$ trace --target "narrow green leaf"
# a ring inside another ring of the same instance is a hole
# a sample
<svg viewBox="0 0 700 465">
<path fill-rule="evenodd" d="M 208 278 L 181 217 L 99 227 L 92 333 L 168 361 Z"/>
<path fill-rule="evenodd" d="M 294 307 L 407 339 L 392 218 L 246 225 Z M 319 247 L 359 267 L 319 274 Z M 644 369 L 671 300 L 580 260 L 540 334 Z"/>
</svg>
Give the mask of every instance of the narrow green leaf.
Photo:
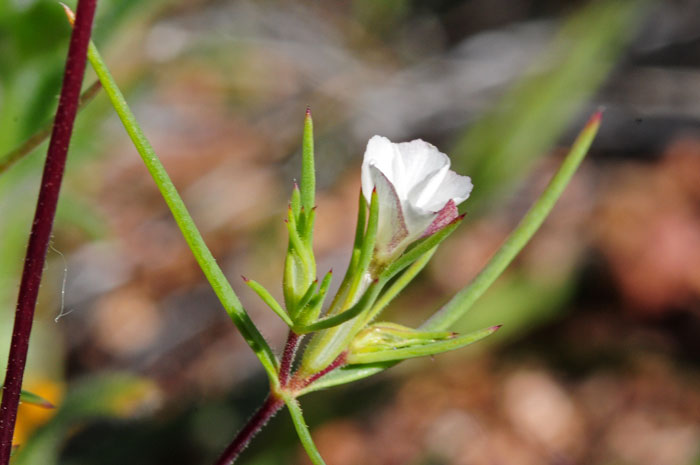
<svg viewBox="0 0 700 465">
<path fill-rule="evenodd" d="M 325 465 L 324 461 L 317 449 L 314 443 L 307 425 L 306 424 L 301 409 L 297 400 L 293 399 L 285 399 L 285 402 L 288 408 L 292 420 L 299 438 L 312 463 L 315 465 Z"/>
<path fill-rule="evenodd" d="M 292 320 L 284 309 L 269 292 L 259 283 L 253 280 L 243 277 L 245 282 L 268 306 L 272 310 L 291 328 L 294 324 Z"/>
<path fill-rule="evenodd" d="M 348 364 L 362 364 L 384 362 L 397 361 L 405 359 L 432 355 L 461 348 L 478 341 L 492 334 L 500 328 L 500 326 L 496 326 L 488 328 L 465 335 L 426 344 L 419 344 L 413 346 L 381 351 L 364 352 L 356 353 L 350 352 L 348 355 Z"/>
<path fill-rule="evenodd" d="M 335 370 L 329 373 L 305 388 L 297 392 L 297 397 L 313 392 L 349 383 L 366 378 L 381 372 L 395 365 L 398 362 L 379 362 L 381 363 L 349 365 L 343 367 Z"/>
<path fill-rule="evenodd" d="M 40 396 L 31 392 L 22 389 L 20 396 L 20 400 L 22 403 L 26 403 L 38 406 L 49 409 L 52 409 L 56 407 L 52 403 Z"/>
<path fill-rule="evenodd" d="M 301 187 L 301 206 L 309 213 L 315 206 L 315 173 L 314 150 L 313 122 L 310 108 L 307 108 L 304 124 L 302 146 L 302 164 Z"/>
<path fill-rule="evenodd" d="M 277 382 L 277 361 L 270 347 L 245 310 L 202 237 L 179 194 L 140 126 L 94 44 L 91 41 L 88 51 L 88 59 L 96 73 L 107 95 L 150 174 L 153 178 L 192 252 L 214 291 L 232 320 L 261 362 L 272 382 Z M 68 15 L 70 10 L 65 6 Z"/>
<path fill-rule="evenodd" d="M 428 330 L 438 330 L 447 329 L 467 312 L 478 298 L 482 295 L 506 268 L 528 242 L 539 228 L 548 215 L 570 181 L 573 175 L 585 156 L 594 139 L 600 125 L 602 115 L 599 110 L 590 119 L 575 141 L 569 153 L 541 196 L 537 200 L 486 266 L 469 285 L 460 291 L 439 311 L 428 320 L 421 328 Z"/>
</svg>

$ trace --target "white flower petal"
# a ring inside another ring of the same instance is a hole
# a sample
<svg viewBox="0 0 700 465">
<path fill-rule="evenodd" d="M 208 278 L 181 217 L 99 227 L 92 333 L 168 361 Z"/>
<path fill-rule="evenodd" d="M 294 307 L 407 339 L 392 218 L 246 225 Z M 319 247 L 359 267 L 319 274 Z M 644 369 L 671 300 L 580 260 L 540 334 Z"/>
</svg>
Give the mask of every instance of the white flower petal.
<svg viewBox="0 0 700 465">
<path fill-rule="evenodd" d="M 371 194 L 375 184 L 374 184 L 370 170 L 370 166 L 375 166 L 391 181 L 394 177 L 396 170 L 401 169 L 401 165 L 396 167 L 395 164 L 400 157 L 397 157 L 394 144 L 385 137 L 375 135 L 369 141 L 364 156 L 361 173 L 362 189 L 364 197 L 368 203 L 371 201 Z"/>
<path fill-rule="evenodd" d="M 449 200 L 453 200 L 457 205 L 468 198 L 473 188 L 473 184 L 468 176 L 463 176 L 458 174 L 453 171 L 448 171 L 445 175 L 442 183 L 436 193 L 429 201 L 422 204 L 421 206 L 429 211 L 440 211 Z"/>
<path fill-rule="evenodd" d="M 412 242 L 425 235 L 432 234 L 453 220 L 457 214 L 457 205 L 468 198 L 473 186 L 469 177 L 459 175 L 450 170 L 450 158 L 428 142 L 417 140 L 396 144 L 381 136 L 373 136 L 368 143 L 362 167 L 362 189 L 365 199 L 370 203 L 372 190 L 376 187 L 379 198 L 379 220 L 378 233 L 375 247 L 381 259 L 390 260 L 399 255 Z"/>
<path fill-rule="evenodd" d="M 398 156 L 402 160 L 404 170 L 400 180 L 388 176 L 391 182 L 399 182 L 403 185 L 404 189 L 397 189 L 404 198 L 407 198 L 414 186 L 420 183 L 426 178 L 433 177 L 438 173 L 444 173 L 450 167 L 450 161 L 446 154 L 442 153 L 434 146 L 422 140 L 419 139 L 409 142 L 394 144 L 398 151 Z"/>
</svg>

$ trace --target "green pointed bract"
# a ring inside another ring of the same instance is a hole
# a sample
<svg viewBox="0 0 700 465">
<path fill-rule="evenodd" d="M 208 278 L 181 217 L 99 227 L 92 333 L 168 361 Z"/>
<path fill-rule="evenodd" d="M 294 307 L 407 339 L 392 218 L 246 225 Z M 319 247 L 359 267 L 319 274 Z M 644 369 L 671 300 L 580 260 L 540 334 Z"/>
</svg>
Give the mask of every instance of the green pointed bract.
<svg viewBox="0 0 700 465">
<path fill-rule="evenodd" d="M 301 196 L 299 188 L 295 182 L 290 201 L 290 206 L 292 213 L 298 223 L 301 209 Z"/>
<path fill-rule="evenodd" d="M 356 317 L 369 309 L 376 299 L 382 288 L 376 280 L 368 288 L 360 299 L 351 307 L 342 313 L 326 317 L 302 328 L 298 328 L 300 333 L 306 333 L 318 331 L 338 326 Z M 338 353 L 331 357 L 331 361 L 343 350 L 343 346 L 334 351 Z"/>
<path fill-rule="evenodd" d="M 428 344 L 443 340 L 454 338 L 456 334 L 448 331 L 436 332 L 427 332 L 418 330 L 395 323 L 385 322 L 380 322 L 371 325 L 359 332 L 350 345 L 350 354 L 357 354 L 390 350 L 406 347 Z"/>
<path fill-rule="evenodd" d="M 243 277 L 245 282 L 261 299 L 271 309 L 289 326 L 293 326 L 293 322 L 290 317 L 284 309 L 269 292 L 262 285 L 255 281 Z"/>
<path fill-rule="evenodd" d="M 299 305 L 299 303 L 306 293 L 311 285 L 316 279 L 315 261 L 311 247 L 304 242 L 299 234 L 297 220 L 294 214 L 293 208 L 291 204 L 288 210 L 287 227 L 289 238 L 289 242 L 285 265 L 283 281 L 283 290 L 286 308 L 294 315 Z M 302 206 L 300 216 L 304 216 Z"/>
<path fill-rule="evenodd" d="M 362 346 L 359 352 L 354 346 L 354 340 L 347 358 L 348 364 L 363 364 L 396 361 L 412 358 L 434 355 L 464 347 L 480 340 L 492 334 L 501 327 L 495 326 L 460 336 L 451 336 L 454 333 L 424 332 L 414 330 L 415 332 L 406 332 L 403 337 L 400 331 L 391 328 L 378 330 L 377 334 L 371 334 L 365 337 L 365 341 L 376 342 L 377 346 L 368 345 Z M 434 335 L 450 334 L 450 336 L 434 340 Z M 397 346 L 393 348 L 391 347 L 392 339 Z"/>
<path fill-rule="evenodd" d="M 304 327 L 317 319 L 320 314 L 332 278 L 332 271 L 329 271 L 325 276 L 319 287 L 318 291 L 310 300 L 303 311 L 300 311 L 299 315 L 296 319 L 301 326 Z"/>
<path fill-rule="evenodd" d="M 298 302 L 295 307 L 291 312 L 293 316 L 294 320 L 298 320 L 300 314 L 309 303 L 316 294 L 316 288 L 318 284 L 317 280 L 314 280 L 309 286 L 307 290 Z"/>
</svg>

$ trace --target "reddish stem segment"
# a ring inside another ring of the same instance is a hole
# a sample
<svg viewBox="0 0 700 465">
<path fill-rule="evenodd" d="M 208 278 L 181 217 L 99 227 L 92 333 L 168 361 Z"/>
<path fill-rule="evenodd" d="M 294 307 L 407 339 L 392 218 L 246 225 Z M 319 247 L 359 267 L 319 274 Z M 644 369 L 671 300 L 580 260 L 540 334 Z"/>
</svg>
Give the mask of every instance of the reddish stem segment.
<svg viewBox="0 0 700 465">
<path fill-rule="evenodd" d="M 215 465 L 228 465 L 233 464 L 236 459 L 249 443 L 254 436 L 258 433 L 274 414 L 278 412 L 285 403 L 281 400 L 270 395 L 265 402 L 247 423 L 215 463 Z"/>
<path fill-rule="evenodd" d="M 75 25 L 72 32 L 64 74 L 63 83 L 46 160 L 36 209 L 29 240 L 19 292 L 6 375 L 0 407 L 0 465 L 5 465 L 9 463 L 19 400 L 36 302 L 65 166 L 67 153 L 77 109 L 86 63 L 86 57 L 97 0 L 79 0 Z"/>
<path fill-rule="evenodd" d="M 285 387 L 288 384 L 292 369 L 292 365 L 301 339 L 301 336 L 297 334 L 292 330 L 290 329 L 285 346 L 282 358 L 280 363 L 279 380 L 281 387 Z"/>
<path fill-rule="evenodd" d="M 347 358 L 347 352 L 342 352 L 334 361 L 321 371 L 314 374 L 305 379 L 301 380 L 299 384 L 299 389 L 302 389 L 308 386 L 312 383 L 334 370 L 346 364 Z"/>
</svg>

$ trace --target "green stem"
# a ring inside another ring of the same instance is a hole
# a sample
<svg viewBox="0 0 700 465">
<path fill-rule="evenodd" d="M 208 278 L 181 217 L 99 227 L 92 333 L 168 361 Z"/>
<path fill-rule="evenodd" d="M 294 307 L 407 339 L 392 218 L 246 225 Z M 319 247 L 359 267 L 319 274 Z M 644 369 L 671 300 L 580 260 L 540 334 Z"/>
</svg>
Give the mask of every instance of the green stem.
<svg viewBox="0 0 700 465">
<path fill-rule="evenodd" d="M 179 194 L 138 123 L 97 49 L 91 41 L 88 51 L 88 59 L 104 88 L 106 93 L 148 170 L 159 189 L 194 256 L 224 308 L 247 342 L 260 360 L 272 382 L 277 383 L 277 362 L 267 342 L 249 317 L 201 235 Z"/>
<path fill-rule="evenodd" d="M 311 461 L 315 465 L 325 465 L 325 463 L 314 443 L 307 425 L 306 424 L 301 409 L 297 400 L 289 398 L 284 400 L 288 408 L 296 430 L 301 442 Z"/>
</svg>

